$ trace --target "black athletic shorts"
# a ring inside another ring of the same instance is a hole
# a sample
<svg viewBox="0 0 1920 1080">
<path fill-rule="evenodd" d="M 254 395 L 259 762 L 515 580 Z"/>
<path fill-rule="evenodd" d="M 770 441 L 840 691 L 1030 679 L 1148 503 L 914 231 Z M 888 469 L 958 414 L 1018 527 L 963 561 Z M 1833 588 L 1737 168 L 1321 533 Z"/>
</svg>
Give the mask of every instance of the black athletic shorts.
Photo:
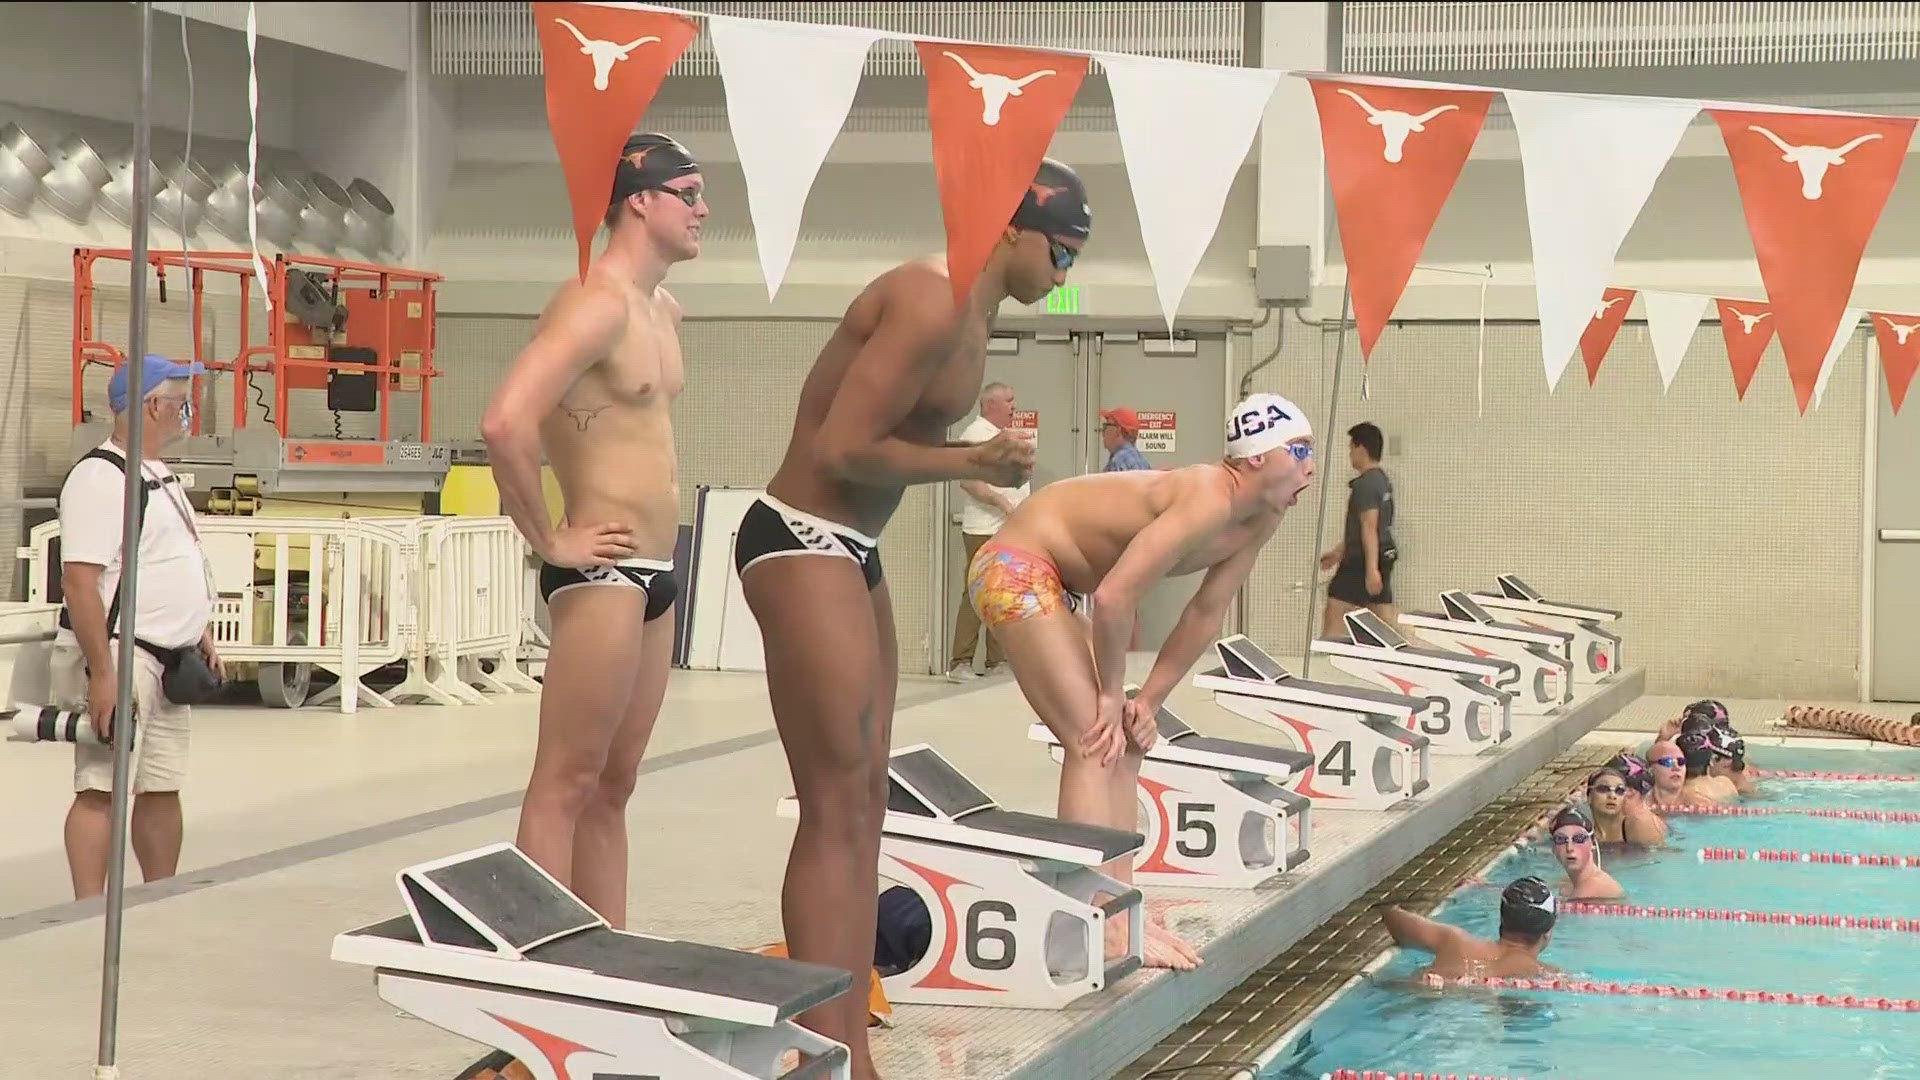
<svg viewBox="0 0 1920 1080">
<path fill-rule="evenodd" d="M 757 563 L 770 558 L 805 555 L 848 558 L 860 568 L 869 592 L 878 585 L 883 576 L 876 540 L 842 525 L 792 508 L 768 496 L 761 495 L 742 516 L 735 542 L 734 560 L 737 574 Z"/>
<path fill-rule="evenodd" d="M 642 592 L 646 599 L 644 621 L 651 622 L 668 612 L 678 598 L 679 586 L 673 575 L 671 561 L 636 559 L 623 560 L 607 566 L 578 569 L 559 567 L 543 561 L 540 572 L 539 586 L 542 598 L 550 602 L 556 594 L 575 588 L 590 586 L 631 588 Z"/>
<path fill-rule="evenodd" d="M 1368 595 L 1365 568 L 1363 561 L 1347 561 L 1339 565 L 1329 583 L 1328 597 L 1358 606 L 1394 603 L 1392 588 L 1392 576 L 1397 557 L 1391 552 L 1382 552 L 1379 559 L 1383 590 L 1377 595 Z"/>
</svg>

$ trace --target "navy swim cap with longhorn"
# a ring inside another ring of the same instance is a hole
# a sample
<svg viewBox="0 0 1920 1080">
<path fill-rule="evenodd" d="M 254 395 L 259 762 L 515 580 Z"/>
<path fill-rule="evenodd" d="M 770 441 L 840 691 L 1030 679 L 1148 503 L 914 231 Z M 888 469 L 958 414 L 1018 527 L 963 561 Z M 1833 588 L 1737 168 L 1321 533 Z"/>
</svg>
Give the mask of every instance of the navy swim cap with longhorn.
<svg viewBox="0 0 1920 1080">
<path fill-rule="evenodd" d="M 625 142 L 616 171 L 609 206 L 637 193 L 658 188 L 671 179 L 700 172 L 699 166 L 685 146 L 669 136 L 656 133 L 635 133 Z"/>
<path fill-rule="evenodd" d="M 1013 225 L 1054 237 L 1084 240 L 1090 236 L 1091 214 L 1084 184 L 1072 168 L 1054 159 L 1044 158 L 1011 221 Z"/>
</svg>

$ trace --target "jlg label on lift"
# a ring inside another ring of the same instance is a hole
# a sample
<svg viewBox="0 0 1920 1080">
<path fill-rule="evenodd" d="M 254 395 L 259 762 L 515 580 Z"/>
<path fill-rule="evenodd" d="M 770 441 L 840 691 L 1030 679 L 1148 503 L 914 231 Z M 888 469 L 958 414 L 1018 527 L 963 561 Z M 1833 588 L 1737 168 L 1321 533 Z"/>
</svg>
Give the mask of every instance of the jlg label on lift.
<svg viewBox="0 0 1920 1080">
<path fill-rule="evenodd" d="M 291 465 L 382 465 L 386 463 L 385 444 L 324 441 L 290 441 L 284 445 L 286 462 Z"/>
</svg>

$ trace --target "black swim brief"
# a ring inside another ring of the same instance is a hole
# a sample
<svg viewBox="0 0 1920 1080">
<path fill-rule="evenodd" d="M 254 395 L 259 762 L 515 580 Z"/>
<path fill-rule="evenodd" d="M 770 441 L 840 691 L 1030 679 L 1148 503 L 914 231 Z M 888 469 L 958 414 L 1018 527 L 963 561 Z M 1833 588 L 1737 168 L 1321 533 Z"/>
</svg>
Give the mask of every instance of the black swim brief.
<svg viewBox="0 0 1920 1080">
<path fill-rule="evenodd" d="M 842 525 L 792 508 L 769 496 L 761 495 L 742 516 L 735 542 L 734 560 L 737 574 L 765 559 L 798 555 L 819 555 L 848 558 L 859 566 L 869 591 L 878 585 L 883 576 L 876 540 Z"/>
<path fill-rule="evenodd" d="M 670 561 L 634 558 L 622 560 L 607 566 L 583 568 L 565 568 L 543 562 L 540 571 L 539 586 L 542 598 L 550 602 L 556 594 L 572 589 L 588 586 L 612 586 L 639 590 L 646 598 L 644 621 L 651 622 L 668 612 L 678 597 L 679 587 Z"/>
</svg>

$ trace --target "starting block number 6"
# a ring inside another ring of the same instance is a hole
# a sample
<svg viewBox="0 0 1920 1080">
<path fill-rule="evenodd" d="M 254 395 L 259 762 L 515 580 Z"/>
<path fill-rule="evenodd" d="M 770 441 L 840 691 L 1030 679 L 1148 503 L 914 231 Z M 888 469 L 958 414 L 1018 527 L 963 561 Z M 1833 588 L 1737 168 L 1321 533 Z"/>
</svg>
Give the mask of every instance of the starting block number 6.
<svg viewBox="0 0 1920 1080">
<path fill-rule="evenodd" d="M 1013 906 L 1000 900 L 975 900 L 969 905 L 965 918 L 965 952 L 968 963 L 980 971 L 1003 971 L 1014 967 L 1018 954 L 1016 938 L 1007 927 L 1014 925 L 1018 919 Z M 981 920 L 986 915 L 996 916 L 1005 922 L 999 926 L 983 926 Z M 982 953 L 981 944 L 991 942 L 997 944 L 992 957 Z"/>
</svg>

